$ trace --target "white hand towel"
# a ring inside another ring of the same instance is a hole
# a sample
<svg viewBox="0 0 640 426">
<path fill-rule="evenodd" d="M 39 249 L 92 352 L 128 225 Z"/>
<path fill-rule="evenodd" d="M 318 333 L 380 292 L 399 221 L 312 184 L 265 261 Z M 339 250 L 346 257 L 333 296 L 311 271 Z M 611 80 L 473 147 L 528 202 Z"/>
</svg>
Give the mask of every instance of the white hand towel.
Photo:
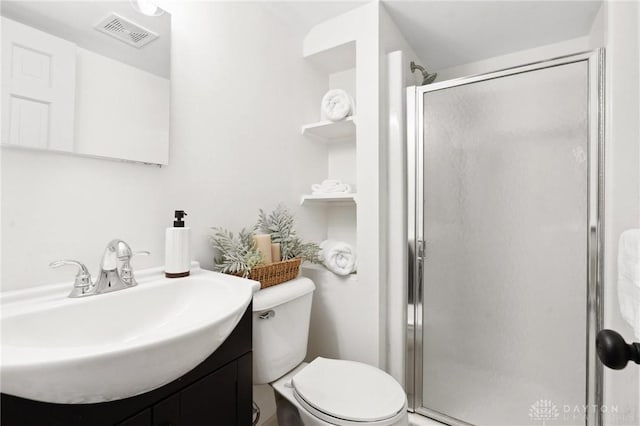
<svg viewBox="0 0 640 426">
<path fill-rule="evenodd" d="M 343 120 L 354 113 L 354 104 L 353 99 L 346 91 L 339 89 L 334 89 L 328 91 L 323 97 L 321 105 L 321 115 L 323 120 L 338 121 Z"/>
<path fill-rule="evenodd" d="M 320 256 L 325 267 L 334 273 L 338 275 L 346 276 L 356 271 L 356 254 L 354 248 L 348 244 L 344 242 L 330 240 L 326 240 L 320 243 L 321 253 L 320 251 Z"/>
<path fill-rule="evenodd" d="M 618 296 L 621 313 L 623 318 L 633 327 L 636 338 L 640 339 L 640 229 L 631 229 L 622 233 L 619 240 L 618 253 Z"/>
<path fill-rule="evenodd" d="M 319 184 L 313 184 L 311 187 L 313 195 L 323 194 L 350 193 L 351 191 L 351 186 L 347 184 L 343 184 L 340 180 L 328 179 Z"/>
</svg>

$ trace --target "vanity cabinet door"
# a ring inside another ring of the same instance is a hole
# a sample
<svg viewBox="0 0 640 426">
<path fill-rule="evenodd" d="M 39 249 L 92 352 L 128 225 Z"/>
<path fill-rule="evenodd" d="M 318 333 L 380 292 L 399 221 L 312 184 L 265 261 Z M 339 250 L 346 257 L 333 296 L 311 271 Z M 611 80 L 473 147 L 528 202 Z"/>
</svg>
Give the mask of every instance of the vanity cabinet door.
<svg viewBox="0 0 640 426">
<path fill-rule="evenodd" d="M 209 375 L 180 392 L 180 425 L 187 426 L 238 426 L 237 415 L 237 362 L 233 362 Z"/>
<path fill-rule="evenodd" d="M 180 400 L 180 392 L 169 397 L 153 406 L 153 426 L 178 426 L 182 424 L 180 418 L 181 411 Z"/>
<path fill-rule="evenodd" d="M 152 416 L 151 409 L 147 409 L 120 423 L 116 426 L 150 426 L 152 421 Z"/>
</svg>

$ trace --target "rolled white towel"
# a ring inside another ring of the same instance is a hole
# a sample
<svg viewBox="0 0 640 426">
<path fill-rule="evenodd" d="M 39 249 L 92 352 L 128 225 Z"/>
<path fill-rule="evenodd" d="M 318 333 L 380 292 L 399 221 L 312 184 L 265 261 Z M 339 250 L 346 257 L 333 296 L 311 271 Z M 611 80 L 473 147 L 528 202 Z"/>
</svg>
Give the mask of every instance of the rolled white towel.
<svg viewBox="0 0 640 426">
<path fill-rule="evenodd" d="M 326 240 L 320 243 L 321 253 L 320 251 L 320 256 L 325 267 L 335 274 L 345 276 L 350 274 L 356 271 L 356 254 L 354 248 L 350 245 L 346 243 L 332 240 Z"/>
<path fill-rule="evenodd" d="M 313 184 L 311 187 L 313 195 L 320 194 L 326 194 L 347 193 L 351 193 L 351 186 L 343 183 L 339 180 L 332 179 L 328 179 L 319 184 Z"/>
<path fill-rule="evenodd" d="M 341 89 L 332 89 L 327 92 L 322 99 L 321 110 L 322 119 L 326 120 L 335 121 L 343 120 L 354 113 L 354 105 L 353 98 L 348 93 Z"/>
</svg>

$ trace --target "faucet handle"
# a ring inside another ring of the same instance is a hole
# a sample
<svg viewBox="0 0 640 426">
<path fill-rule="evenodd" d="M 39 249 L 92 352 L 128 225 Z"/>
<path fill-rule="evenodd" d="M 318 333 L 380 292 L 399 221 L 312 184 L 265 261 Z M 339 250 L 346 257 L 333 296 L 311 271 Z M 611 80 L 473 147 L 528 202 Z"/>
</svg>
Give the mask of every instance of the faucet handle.
<svg viewBox="0 0 640 426">
<path fill-rule="evenodd" d="M 147 256 L 150 255 L 150 251 L 140 251 L 132 253 L 128 259 L 123 262 L 120 274 L 122 281 L 131 286 L 137 285 L 137 282 L 135 280 L 130 262 L 131 259 L 136 256 L 141 255 Z"/>
<path fill-rule="evenodd" d="M 83 263 L 75 260 L 56 260 L 58 261 L 51 262 L 49 266 L 52 268 L 58 268 L 67 265 L 77 266 L 78 271 L 75 277 L 74 288 L 69 297 L 75 297 L 84 295 L 90 293 L 94 285 L 93 285 L 90 273 Z"/>
</svg>

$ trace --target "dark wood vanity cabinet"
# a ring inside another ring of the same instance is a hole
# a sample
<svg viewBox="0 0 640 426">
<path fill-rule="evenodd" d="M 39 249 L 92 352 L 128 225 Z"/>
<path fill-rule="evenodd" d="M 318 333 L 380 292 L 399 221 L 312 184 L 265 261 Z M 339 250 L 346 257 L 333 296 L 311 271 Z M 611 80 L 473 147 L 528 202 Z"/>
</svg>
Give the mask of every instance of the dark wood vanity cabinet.
<svg viewBox="0 0 640 426">
<path fill-rule="evenodd" d="M 236 328 L 226 340 L 210 357 L 184 376 L 162 387 L 138 396 L 116 401 L 94 404 L 53 404 L 29 400 L 5 394 L 1 395 L 0 415 L 2 426 L 201 426 L 243 426 L 252 424 L 252 313 L 250 305 Z"/>
</svg>

